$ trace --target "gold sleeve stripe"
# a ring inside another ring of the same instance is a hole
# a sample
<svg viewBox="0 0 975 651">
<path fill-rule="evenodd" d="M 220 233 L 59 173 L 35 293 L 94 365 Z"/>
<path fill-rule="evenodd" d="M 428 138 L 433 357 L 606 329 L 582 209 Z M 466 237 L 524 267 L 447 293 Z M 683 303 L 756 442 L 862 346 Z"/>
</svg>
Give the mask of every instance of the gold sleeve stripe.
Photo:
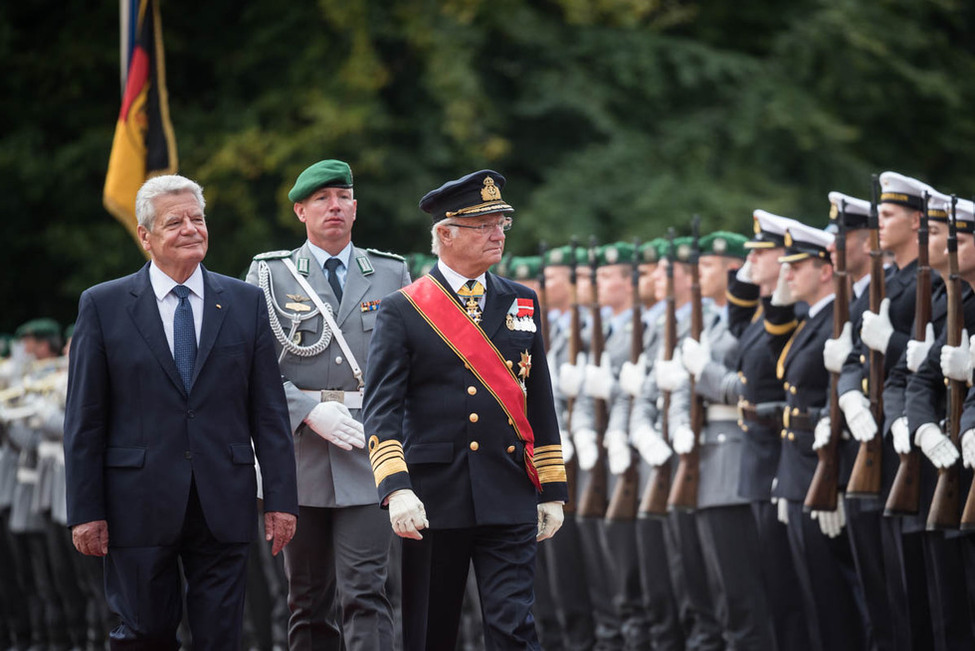
<svg viewBox="0 0 975 651">
<path fill-rule="evenodd" d="M 795 319 L 787 323 L 779 325 L 772 323 L 766 319 L 764 323 L 765 325 L 765 330 L 772 335 L 784 335 L 790 333 L 797 327 L 798 323 Z"/>
<path fill-rule="evenodd" d="M 540 484 L 553 483 L 565 483 L 567 480 L 564 465 L 560 464 L 547 467 L 539 467 L 537 470 Z"/>
<path fill-rule="evenodd" d="M 370 460 L 373 470 L 375 482 L 378 487 L 388 476 L 401 472 L 408 472 L 402 445 L 398 440 L 391 440 L 380 443 L 371 436 L 370 443 Z"/>
<path fill-rule="evenodd" d="M 736 297 L 728 291 L 726 291 L 726 297 L 728 301 L 735 305 L 743 307 L 752 307 L 758 305 L 759 301 L 758 299 L 748 300 Z"/>
</svg>

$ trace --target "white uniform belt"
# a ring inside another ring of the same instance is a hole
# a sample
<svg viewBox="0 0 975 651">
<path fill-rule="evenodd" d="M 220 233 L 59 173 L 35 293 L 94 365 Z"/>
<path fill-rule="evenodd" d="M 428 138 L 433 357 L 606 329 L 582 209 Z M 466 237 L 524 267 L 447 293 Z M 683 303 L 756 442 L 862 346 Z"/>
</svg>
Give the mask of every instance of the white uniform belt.
<svg viewBox="0 0 975 651">
<path fill-rule="evenodd" d="M 38 445 L 38 455 L 39 459 L 55 459 L 60 460 L 63 464 L 64 458 L 63 444 L 59 441 L 41 440 Z"/>
<path fill-rule="evenodd" d="M 720 404 L 712 404 L 707 406 L 707 418 L 709 422 L 730 421 L 737 421 L 739 417 L 737 407 L 735 406 Z"/>
<path fill-rule="evenodd" d="M 363 404 L 363 391 L 325 390 L 306 390 L 302 389 L 301 392 L 321 402 L 333 401 L 341 403 L 350 409 L 361 409 Z"/>
</svg>

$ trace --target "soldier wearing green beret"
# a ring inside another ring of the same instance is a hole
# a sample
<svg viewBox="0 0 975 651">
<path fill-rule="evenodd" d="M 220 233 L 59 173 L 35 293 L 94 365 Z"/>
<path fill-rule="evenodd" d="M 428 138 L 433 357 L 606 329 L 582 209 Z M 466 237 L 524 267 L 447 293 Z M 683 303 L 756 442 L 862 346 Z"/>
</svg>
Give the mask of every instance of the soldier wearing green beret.
<svg viewBox="0 0 975 651">
<path fill-rule="evenodd" d="M 347 648 L 391 649 L 393 640 L 391 610 L 385 591 L 391 532 L 378 502 L 361 423 L 362 392 L 367 350 L 381 299 L 411 281 L 403 257 L 352 245 L 352 229 L 357 216 L 351 168 L 344 161 L 329 159 L 312 164 L 299 175 L 288 195 L 298 220 L 305 225 L 307 241 L 295 250 L 264 253 L 255 256 L 247 280 L 264 288 L 289 407 L 296 456 L 301 527 L 284 551 L 290 602 L 289 644 L 292 651 Z"/>
</svg>

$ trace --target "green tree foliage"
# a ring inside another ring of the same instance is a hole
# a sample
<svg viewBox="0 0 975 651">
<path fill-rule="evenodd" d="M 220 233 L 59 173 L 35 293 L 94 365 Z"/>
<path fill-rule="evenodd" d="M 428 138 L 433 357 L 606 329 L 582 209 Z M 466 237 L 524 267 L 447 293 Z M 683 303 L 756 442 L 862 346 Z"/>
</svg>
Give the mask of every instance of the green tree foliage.
<svg viewBox="0 0 975 651">
<path fill-rule="evenodd" d="M 706 226 L 747 230 L 755 207 L 823 224 L 828 190 L 868 197 L 870 173 L 893 169 L 921 177 L 944 191 L 972 194 L 973 93 L 972 10 L 959 0 L 797 0 L 791 3 L 654 0 L 428 0 L 206 1 L 191 6 L 162 0 L 170 103 L 183 173 L 202 182 L 207 193 L 211 247 L 206 264 L 214 270 L 238 276 L 256 251 L 297 246 L 303 233 L 285 196 L 297 173 L 312 161 L 331 156 L 348 160 L 355 171 L 359 214 L 356 242 L 403 253 L 428 247 L 428 221 L 415 205 L 424 192 L 469 171 L 489 166 L 509 176 L 504 195 L 519 211 L 507 248 L 516 253 L 532 252 L 541 238 L 558 245 L 574 234 L 607 240 L 660 235 L 669 224 L 685 230 L 691 213 L 701 213 Z M 101 206 L 101 189 L 119 103 L 117 4 L 39 1 L 0 4 L 0 238 L 5 244 L 0 331 L 43 313 L 69 322 L 84 287 L 135 270 L 144 261 L 138 248 Z"/>
</svg>

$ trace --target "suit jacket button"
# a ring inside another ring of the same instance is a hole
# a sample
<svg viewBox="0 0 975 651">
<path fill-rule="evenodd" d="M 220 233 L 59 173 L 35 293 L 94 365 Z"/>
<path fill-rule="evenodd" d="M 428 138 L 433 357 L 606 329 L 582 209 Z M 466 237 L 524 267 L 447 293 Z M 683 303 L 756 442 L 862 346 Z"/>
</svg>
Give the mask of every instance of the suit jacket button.
<svg viewBox="0 0 975 651">
<path fill-rule="evenodd" d="M 509 426 L 513 426 L 514 424 L 511 418 L 508 418 L 507 421 Z"/>
<path fill-rule="evenodd" d="M 471 423 L 475 423 L 478 422 L 479 417 L 477 413 L 472 413 L 469 415 L 469 419 Z"/>
<path fill-rule="evenodd" d="M 191 419 L 195 417 L 195 414 L 193 410 L 188 410 L 186 413 L 187 418 Z"/>
<path fill-rule="evenodd" d="M 515 452 L 515 448 L 516 449 L 514 445 L 510 445 L 507 449 L 507 453 L 511 454 Z"/>
<path fill-rule="evenodd" d="M 343 359 L 341 355 L 337 356 L 336 355 L 335 362 L 337 365 L 341 365 L 343 361 Z"/>
<path fill-rule="evenodd" d="M 476 395 L 477 391 L 476 387 L 472 385 L 467 388 L 467 393 L 472 396 Z"/>
<path fill-rule="evenodd" d="M 791 432 L 788 435 L 789 442 L 790 441 L 794 441 L 795 439 L 795 434 Z"/>
<path fill-rule="evenodd" d="M 479 445 L 477 441 L 472 441 L 469 446 L 472 451 L 476 451 L 479 449 Z"/>
<path fill-rule="evenodd" d="M 506 360 L 506 364 L 509 369 L 511 369 L 513 366 L 513 361 L 511 360 Z"/>
<path fill-rule="evenodd" d="M 185 453 L 184 455 L 187 460 L 192 459 L 192 452 L 190 451 L 185 451 Z"/>
</svg>

